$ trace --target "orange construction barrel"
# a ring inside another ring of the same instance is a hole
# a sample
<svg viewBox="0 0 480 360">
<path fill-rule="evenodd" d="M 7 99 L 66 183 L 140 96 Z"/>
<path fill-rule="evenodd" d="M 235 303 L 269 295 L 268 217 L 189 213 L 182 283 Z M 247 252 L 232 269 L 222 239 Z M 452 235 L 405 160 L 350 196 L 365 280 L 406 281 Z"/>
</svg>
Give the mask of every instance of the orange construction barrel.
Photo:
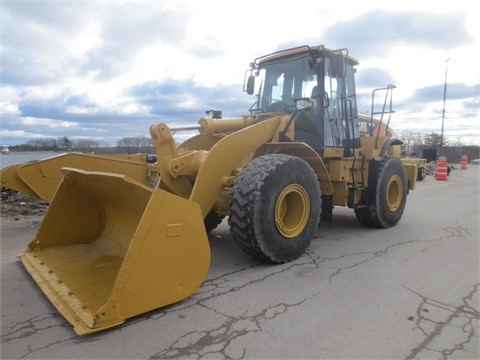
<svg viewBox="0 0 480 360">
<path fill-rule="evenodd" d="M 467 170 L 467 167 L 468 159 L 466 155 L 462 155 L 461 158 L 461 170 Z"/>
<path fill-rule="evenodd" d="M 448 178 L 448 166 L 446 161 L 438 161 L 437 165 L 436 176 L 436 180 L 447 180 Z"/>
</svg>

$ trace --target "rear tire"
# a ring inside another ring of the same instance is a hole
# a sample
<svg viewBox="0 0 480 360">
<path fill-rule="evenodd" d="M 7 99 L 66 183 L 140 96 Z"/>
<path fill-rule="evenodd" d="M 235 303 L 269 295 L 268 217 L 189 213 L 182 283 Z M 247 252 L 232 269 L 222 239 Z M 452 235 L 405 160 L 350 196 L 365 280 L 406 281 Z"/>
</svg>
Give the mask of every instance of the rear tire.
<svg viewBox="0 0 480 360">
<path fill-rule="evenodd" d="M 355 213 L 358 219 L 363 225 L 384 228 L 395 226 L 401 218 L 405 208 L 408 189 L 407 188 L 407 177 L 402 162 L 397 158 L 388 158 L 380 165 L 377 175 L 377 184 L 376 189 L 370 189 L 370 191 L 375 191 L 375 201 L 366 206 L 355 208 Z"/>
<path fill-rule="evenodd" d="M 321 202 L 321 195 L 319 183 L 313 169 L 303 159 L 285 154 L 270 154 L 253 159 L 243 170 L 237 178 L 231 191 L 228 220 L 232 237 L 241 249 L 258 259 L 275 263 L 282 263 L 290 261 L 302 255 L 310 244 L 315 234 L 320 220 Z"/>
</svg>

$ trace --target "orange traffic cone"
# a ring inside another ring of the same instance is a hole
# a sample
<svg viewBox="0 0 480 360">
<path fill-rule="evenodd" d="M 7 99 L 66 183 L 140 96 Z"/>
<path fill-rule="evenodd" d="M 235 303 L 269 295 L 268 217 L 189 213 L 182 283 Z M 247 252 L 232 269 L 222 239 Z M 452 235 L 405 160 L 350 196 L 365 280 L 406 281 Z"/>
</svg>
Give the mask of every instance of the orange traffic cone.
<svg viewBox="0 0 480 360">
<path fill-rule="evenodd" d="M 436 176 L 436 180 L 447 180 L 448 178 L 448 166 L 446 161 L 438 161 L 437 165 Z"/>
<path fill-rule="evenodd" d="M 467 167 L 468 159 L 466 155 L 462 155 L 461 160 L 461 170 L 467 170 Z"/>
</svg>

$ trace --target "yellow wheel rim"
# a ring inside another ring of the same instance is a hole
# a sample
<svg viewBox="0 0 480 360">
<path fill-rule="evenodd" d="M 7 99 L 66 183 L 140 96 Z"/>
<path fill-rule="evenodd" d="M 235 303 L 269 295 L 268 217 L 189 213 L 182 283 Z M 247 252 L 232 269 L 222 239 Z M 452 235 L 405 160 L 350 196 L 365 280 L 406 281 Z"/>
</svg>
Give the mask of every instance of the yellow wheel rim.
<svg viewBox="0 0 480 360">
<path fill-rule="evenodd" d="M 386 190 L 386 201 L 388 209 L 392 212 L 396 212 L 402 203 L 403 193 L 402 181 L 399 175 L 394 175 L 389 179 Z"/>
<path fill-rule="evenodd" d="M 287 238 L 293 238 L 299 235 L 304 229 L 308 221 L 310 213 L 310 200 L 306 191 L 305 188 L 297 184 L 290 184 L 280 193 L 275 206 L 275 220 L 277 228 L 281 235 Z"/>
</svg>

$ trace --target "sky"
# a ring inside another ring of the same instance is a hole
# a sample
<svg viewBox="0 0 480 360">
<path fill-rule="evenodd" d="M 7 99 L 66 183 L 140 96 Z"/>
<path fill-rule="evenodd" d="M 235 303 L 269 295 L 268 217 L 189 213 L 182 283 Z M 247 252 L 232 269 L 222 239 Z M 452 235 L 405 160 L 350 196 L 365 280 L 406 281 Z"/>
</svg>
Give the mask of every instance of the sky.
<svg viewBox="0 0 480 360">
<path fill-rule="evenodd" d="M 348 48 L 350 54 L 359 59 L 356 76 L 359 112 L 370 112 L 371 90 L 392 84 L 396 86 L 393 96 L 394 114 L 389 125 L 399 133 L 405 135 L 440 133 L 443 119 L 444 137 L 452 143 L 460 142 L 465 145 L 480 145 L 480 28 L 476 2 L 470 0 L 442 1 L 303 1 L 232 0 L 226 1 L 193 0 L 189 1 L 46 1 L 0 0 L 1 53 L 0 94 L 0 144 L 4 146 L 21 144 L 38 139 L 67 137 L 72 140 L 87 139 L 103 144 L 114 144 L 123 137 L 149 136 L 149 125 L 162 121 L 172 126 L 195 125 L 208 109 L 222 110 L 224 119 L 245 116 L 256 98 L 243 92 L 244 73 L 255 58 L 279 50 L 302 45 L 324 45 L 329 48 Z M 443 103 L 445 79 L 447 84 L 445 104 Z"/>
</svg>

